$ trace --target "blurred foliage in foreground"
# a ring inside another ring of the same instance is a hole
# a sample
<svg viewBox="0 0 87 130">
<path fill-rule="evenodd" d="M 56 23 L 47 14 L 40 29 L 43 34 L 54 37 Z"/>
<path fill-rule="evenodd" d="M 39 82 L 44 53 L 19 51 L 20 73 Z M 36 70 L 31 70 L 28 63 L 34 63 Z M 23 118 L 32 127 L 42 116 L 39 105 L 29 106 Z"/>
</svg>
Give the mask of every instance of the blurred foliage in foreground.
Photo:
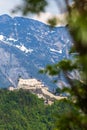
<svg viewBox="0 0 87 130">
<path fill-rule="evenodd" d="M 73 104 L 74 104 L 78 111 L 78 114 L 74 113 L 71 111 L 65 115 L 61 116 L 60 120 L 58 120 L 56 130 L 65 130 L 63 129 L 70 130 L 78 130 L 77 126 L 79 126 L 81 130 L 87 130 L 87 0 L 74 0 L 74 2 L 73 7 L 70 7 L 68 3 L 68 0 L 66 0 L 66 2 L 68 13 L 68 28 L 73 39 L 73 45 L 71 51 L 72 59 L 70 60 L 64 59 L 55 65 L 51 66 L 47 66 L 44 72 L 51 75 L 57 75 L 61 73 L 65 78 L 68 83 L 69 83 L 69 87 L 67 86 L 65 86 L 61 89 L 64 91 L 68 92 L 71 96 L 71 100 Z M 73 74 L 73 77 L 71 77 L 71 73 L 74 72 L 78 72 L 78 76 L 77 77 L 76 73 Z M 62 123 L 62 127 L 61 125 Z"/>
<path fill-rule="evenodd" d="M 45 70 L 45 72 L 53 76 L 53 75 L 57 75 L 61 73 L 61 71 L 63 75 L 69 84 L 70 85 L 69 87 L 65 86 L 64 85 L 63 92 L 64 90 L 66 91 L 71 95 L 71 99 L 72 103 L 77 110 L 77 114 L 74 112 L 70 110 L 69 112 L 61 116 L 59 120 L 58 118 L 57 126 L 56 130 L 65 130 L 63 129 L 70 130 L 78 130 L 78 128 L 79 126 L 81 130 L 87 130 L 87 0 L 73 0 L 73 5 L 71 5 L 69 4 L 69 0 L 65 0 L 68 14 L 68 26 L 67 26 L 69 30 L 73 40 L 72 55 L 73 58 L 70 60 L 65 59 L 62 61 L 61 61 L 55 65 L 51 66 L 48 66 Z M 35 12 L 38 13 L 38 11 L 34 8 L 40 9 L 39 10 L 39 11 L 43 11 L 44 6 L 45 8 L 46 3 L 42 4 L 43 8 L 41 7 L 42 8 L 38 8 L 38 6 L 40 7 L 41 3 L 37 3 L 41 1 L 42 0 L 37 0 L 35 4 L 35 7 L 33 6 L 31 6 L 32 8 L 31 12 Z M 79 79 L 74 73 L 74 78 L 71 78 L 70 73 L 73 71 L 77 71 L 79 75 Z M 34 4 L 32 0 L 32 2 L 29 0 L 25 0 L 25 2 L 29 5 L 27 6 Z M 25 4 L 22 9 L 28 10 L 27 11 L 27 12 L 31 10 L 28 8 L 27 8 L 26 4 Z M 55 21 L 50 20 L 50 23 L 54 23 L 52 24 L 55 25 Z M 22 10 L 24 14 L 26 14 L 24 10 Z M 43 0 L 43 2 L 47 2 L 44 0 Z M 58 4 L 58 0 L 54 0 L 57 1 Z"/>
<path fill-rule="evenodd" d="M 37 14 L 42 11 L 45 11 L 45 8 L 47 5 L 48 4 L 46 0 L 22 0 L 22 4 L 19 5 L 15 7 L 16 8 L 12 10 L 12 13 L 15 13 L 21 11 L 23 15 L 26 15 L 30 13 L 34 13 L 33 14 L 37 13 Z"/>
</svg>

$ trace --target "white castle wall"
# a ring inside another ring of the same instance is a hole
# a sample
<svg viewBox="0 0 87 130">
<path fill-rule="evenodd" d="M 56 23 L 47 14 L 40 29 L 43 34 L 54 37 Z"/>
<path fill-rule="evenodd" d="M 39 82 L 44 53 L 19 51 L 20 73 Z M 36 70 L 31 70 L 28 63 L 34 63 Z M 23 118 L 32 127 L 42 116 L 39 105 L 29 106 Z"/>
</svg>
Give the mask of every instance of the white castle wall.
<svg viewBox="0 0 87 130">
<path fill-rule="evenodd" d="M 24 79 L 20 78 L 18 84 L 17 88 L 11 87 L 9 87 L 10 92 L 11 91 L 22 88 L 22 89 L 26 89 L 35 94 L 40 98 L 43 98 L 45 102 L 45 103 L 50 104 L 52 104 L 56 98 L 57 101 L 58 100 L 65 98 L 67 97 L 56 96 L 50 92 L 49 92 L 47 87 L 44 86 L 44 84 L 41 84 L 43 83 L 38 80 L 33 78 L 31 79 Z"/>
</svg>

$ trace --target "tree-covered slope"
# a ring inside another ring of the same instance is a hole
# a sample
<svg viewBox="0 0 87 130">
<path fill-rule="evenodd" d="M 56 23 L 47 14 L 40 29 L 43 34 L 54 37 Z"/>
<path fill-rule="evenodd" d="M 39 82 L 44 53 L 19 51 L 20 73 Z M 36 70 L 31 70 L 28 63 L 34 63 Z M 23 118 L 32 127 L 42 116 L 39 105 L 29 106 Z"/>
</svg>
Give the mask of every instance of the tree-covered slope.
<svg viewBox="0 0 87 130">
<path fill-rule="evenodd" d="M 4 89 L 0 89 L 0 130 L 53 130 L 56 122 L 56 116 L 54 115 L 57 115 L 57 117 L 60 117 L 60 115 L 67 111 L 71 108 L 69 104 L 66 103 L 68 102 L 60 101 L 55 101 L 55 103 L 54 104 L 50 106 L 44 105 L 44 103 L 42 99 L 38 99 L 36 95 L 31 94 L 29 91 L 23 90 L 13 91 L 9 91 Z"/>
</svg>

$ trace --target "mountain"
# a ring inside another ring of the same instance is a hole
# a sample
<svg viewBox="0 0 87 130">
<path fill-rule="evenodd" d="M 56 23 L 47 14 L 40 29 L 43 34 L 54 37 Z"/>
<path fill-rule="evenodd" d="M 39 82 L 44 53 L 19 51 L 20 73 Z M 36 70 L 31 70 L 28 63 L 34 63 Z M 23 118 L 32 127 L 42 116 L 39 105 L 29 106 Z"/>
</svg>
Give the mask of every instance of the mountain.
<svg viewBox="0 0 87 130">
<path fill-rule="evenodd" d="M 68 31 L 66 27 L 57 27 L 53 28 L 36 20 L 21 17 L 17 17 L 11 18 L 10 16 L 6 15 L 2 15 L 1 17 L 0 15 L 0 87 L 7 87 L 10 85 L 12 85 L 16 87 L 18 80 L 19 76 L 26 79 L 27 78 L 33 77 L 40 80 L 47 86 L 51 89 L 53 88 L 54 84 L 52 84 L 52 78 L 49 76 L 41 74 L 38 73 L 39 70 L 43 68 L 48 64 L 52 64 L 57 62 L 64 58 L 69 58 L 69 54 L 68 54 L 70 46 L 71 46 L 71 38 Z"/>
</svg>

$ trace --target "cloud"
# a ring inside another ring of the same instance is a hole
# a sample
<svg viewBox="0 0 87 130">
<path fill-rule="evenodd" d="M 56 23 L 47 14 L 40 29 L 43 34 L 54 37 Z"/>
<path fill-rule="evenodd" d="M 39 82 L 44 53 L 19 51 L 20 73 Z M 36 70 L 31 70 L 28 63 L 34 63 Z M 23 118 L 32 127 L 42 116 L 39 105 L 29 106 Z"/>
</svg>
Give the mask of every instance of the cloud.
<svg viewBox="0 0 87 130">
<path fill-rule="evenodd" d="M 36 15 L 32 18 L 36 20 L 37 20 L 46 24 L 48 24 L 48 19 L 52 19 L 54 17 L 58 19 L 57 27 L 58 26 L 65 25 L 67 23 L 66 16 L 67 18 L 67 13 L 59 14 L 54 14 L 47 12 L 45 13 L 41 13 L 38 15 Z"/>
</svg>

